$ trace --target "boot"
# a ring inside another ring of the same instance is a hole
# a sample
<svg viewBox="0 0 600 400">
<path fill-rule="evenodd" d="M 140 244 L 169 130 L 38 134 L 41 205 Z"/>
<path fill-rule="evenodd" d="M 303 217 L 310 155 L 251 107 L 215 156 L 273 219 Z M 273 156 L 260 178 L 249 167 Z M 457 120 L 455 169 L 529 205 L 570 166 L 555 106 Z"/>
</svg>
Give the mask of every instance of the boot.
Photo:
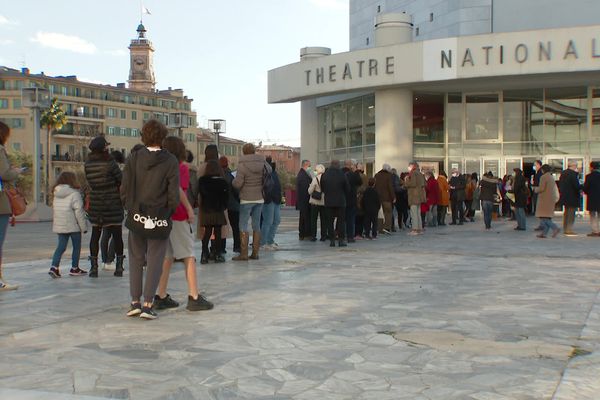
<svg viewBox="0 0 600 400">
<path fill-rule="evenodd" d="M 114 274 L 114 276 L 118 277 L 122 277 L 124 269 L 123 264 L 125 257 L 126 256 L 122 255 L 120 256 L 116 256 L 116 268 Z"/>
<path fill-rule="evenodd" d="M 97 278 L 98 276 L 98 257 L 94 257 L 90 256 L 88 258 L 90 262 L 91 266 L 89 273 L 89 277 Z"/>
<path fill-rule="evenodd" d="M 339 240 L 338 247 L 347 247 L 347 243 L 345 239 L 346 238 L 340 238 Z"/>
<path fill-rule="evenodd" d="M 259 253 L 260 243 L 261 233 L 259 232 L 253 232 L 252 252 L 249 258 L 254 260 L 258 260 L 259 258 Z"/>
<path fill-rule="evenodd" d="M 248 259 L 248 250 L 249 236 L 248 232 L 240 232 L 240 253 L 239 255 L 232 258 L 232 260 L 237 261 L 247 261 Z"/>
</svg>

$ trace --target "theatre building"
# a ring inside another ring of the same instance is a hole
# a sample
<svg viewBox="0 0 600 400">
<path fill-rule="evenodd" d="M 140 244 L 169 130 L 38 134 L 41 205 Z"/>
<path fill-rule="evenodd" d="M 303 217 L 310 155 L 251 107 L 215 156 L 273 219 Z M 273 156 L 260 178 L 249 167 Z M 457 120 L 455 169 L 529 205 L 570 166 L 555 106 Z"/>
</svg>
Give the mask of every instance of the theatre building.
<svg viewBox="0 0 600 400">
<path fill-rule="evenodd" d="M 559 172 L 573 159 L 579 164 L 581 174 L 586 173 L 589 161 L 600 159 L 600 25 L 595 25 L 592 16 L 600 13 L 600 5 L 584 0 L 565 2 L 552 0 L 520 2 L 514 0 L 454 2 L 400 1 L 350 0 L 350 51 L 333 55 L 327 47 L 307 47 L 300 50 L 300 61 L 269 71 L 269 103 L 301 102 L 301 134 L 302 158 L 324 163 L 332 159 L 354 159 L 364 162 L 368 173 L 373 174 L 386 162 L 403 172 L 410 160 L 418 160 L 423 167 L 436 171 L 457 168 L 466 173 L 491 171 L 498 177 L 519 166 L 529 175 L 534 161 L 539 158 Z"/>
</svg>

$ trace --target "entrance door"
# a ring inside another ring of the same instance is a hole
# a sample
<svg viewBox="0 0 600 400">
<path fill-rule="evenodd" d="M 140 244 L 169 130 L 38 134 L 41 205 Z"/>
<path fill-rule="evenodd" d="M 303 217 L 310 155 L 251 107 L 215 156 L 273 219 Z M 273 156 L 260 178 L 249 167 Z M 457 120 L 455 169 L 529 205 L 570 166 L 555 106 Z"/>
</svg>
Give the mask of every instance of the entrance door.
<svg viewBox="0 0 600 400">
<path fill-rule="evenodd" d="M 492 172 L 493 176 L 501 178 L 500 173 L 501 173 L 500 168 L 500 160 L 498 159 L 483 159 L 483 173 Z"/>
<path fill-rule="evenodd" d="M 475 172 L 476 173 L 477 173 L 479 177 L 481 174 L 481 160 L 477 159 L 465 159 L 465 163 L 464 164 L 465 166 L 464 173 L 470 175 Z"/>
<path fill-rule="evenodd" d="M 514 169 L 517 168 L 523 170 L 523 162 L 522 158 L 518 157 L 509 157 L 505 158 L 505 168 L 504 173 L 509 175 L 512 174 Z"/>
</svg>

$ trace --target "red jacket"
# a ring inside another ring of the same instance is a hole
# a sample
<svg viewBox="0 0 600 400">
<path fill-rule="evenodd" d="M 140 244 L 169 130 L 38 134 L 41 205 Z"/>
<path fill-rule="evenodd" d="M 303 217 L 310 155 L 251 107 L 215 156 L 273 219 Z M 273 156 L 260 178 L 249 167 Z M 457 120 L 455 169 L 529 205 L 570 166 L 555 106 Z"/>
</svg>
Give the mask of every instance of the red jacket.
<svg viewBox="0 0 600 400">
<path fill-rule="evenodd" d="M 426 197 L 427 201 L 426 202 L 428 206 L 435 205 L 439 204 L 439 188 L 437 180 L 432 176 L 427 180 L 425 189 L 426 191 Z"/>
</svg>

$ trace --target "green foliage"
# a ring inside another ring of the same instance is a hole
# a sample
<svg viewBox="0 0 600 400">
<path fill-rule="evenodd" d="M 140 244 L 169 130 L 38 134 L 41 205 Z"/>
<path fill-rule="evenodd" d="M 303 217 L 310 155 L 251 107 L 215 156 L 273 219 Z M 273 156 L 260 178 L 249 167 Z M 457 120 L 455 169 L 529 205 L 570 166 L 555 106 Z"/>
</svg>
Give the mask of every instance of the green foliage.
<svg viewBox="0 0 600 400">
<path fill-rule="evenodd" d="M 277 173 L 278 173 L 282 189 L 283 190 L 291 189 L 295 189 L 296 185 L 296 175 L 292 174 L 285 170 L 286 169 L 280 168 L 282 169 L 277 169 Z"/>
<path fill-rule="evenodd" d="M 48 133 L 52 130 L 59 130 L 66 124 L 68 120 L 64 111 L 62 108 L 62 104 L 58 103 L 58 100 L 55 96 L 52 100 L 50 105 L 48 109 L 42 111 L 41 116 L 40 122 L 40 126 L 47 129 Z"/>
<path fill-rule="evenodd" d="M 33 160 L 31 155 L 20 152 L 10 152 L 8 156 L 10 164 L 15 167 L 23 167 L 27 168 L 25 172 L 22 173 L 17 181 L 17 185 L 23 192 L 28 202 L 32 202 L 33 198 Z"/>
</svg>

